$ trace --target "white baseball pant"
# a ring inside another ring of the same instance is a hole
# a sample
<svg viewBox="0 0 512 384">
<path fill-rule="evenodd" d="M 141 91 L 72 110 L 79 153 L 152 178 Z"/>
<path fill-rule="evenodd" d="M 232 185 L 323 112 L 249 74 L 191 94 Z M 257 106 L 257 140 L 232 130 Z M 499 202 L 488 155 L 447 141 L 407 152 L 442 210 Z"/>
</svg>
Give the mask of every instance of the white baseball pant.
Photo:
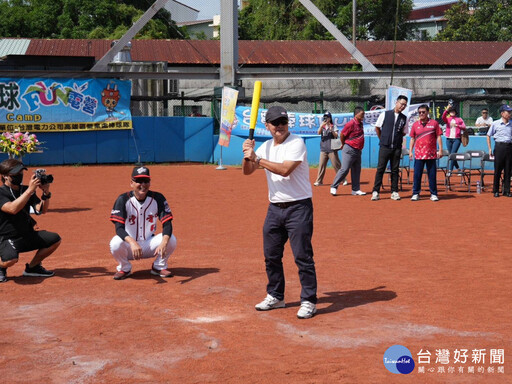
<svg viewBox="0 0 512 384">
<path fill-rule="evenodd" d="M 116 235 L 112 239 L 110 243 L 110 250 L 113 256 L 119 264 L 116 270 L 127 272 L 131 271 L 131 264 L 128 260 L 134 260 L 130 246 L 128 243 Z M 174 235 L 171 235 L 164 254 L 163 257 L 159 255 L 156 257 L 153 263 L 153 267 L 158 270 L 167 269 L 168 267 L 168 260 L 170 256 L 176 248 L 177 241 Z M 142 249 L 142 258 L 150 258 L 154 257 L 154 252 L 161 243 L 163 235 L 161 233 L 155 236 L 154 236 L 147 240 L 138 241 L 138 243 Z"/>
</svg>

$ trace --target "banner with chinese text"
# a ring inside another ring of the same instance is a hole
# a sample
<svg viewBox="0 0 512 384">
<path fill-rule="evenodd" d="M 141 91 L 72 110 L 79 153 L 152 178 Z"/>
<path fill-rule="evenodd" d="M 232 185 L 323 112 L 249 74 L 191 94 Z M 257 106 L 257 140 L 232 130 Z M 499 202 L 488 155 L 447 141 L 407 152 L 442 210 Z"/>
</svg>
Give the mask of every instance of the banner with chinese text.
<svg viewBox="0 0 512 384">
<path fill-rule="evenodd" d="M 222 99 L 221 116 L 219 138 L 219 145 L 226 147 L 230 146 L 229 145 L 233 124 L 235 117 L 235 109 L 239 91 L 228 87 L 223 87 L 222 94 Z"/>
<path fill-rule="evenodd" d="M 74 79 L 22 78 L 0 78 L 0 131 L 12 131 L 16 130 L 34 132 L 102 130 L 132 129 L 132 121 L 130 109 L 131 89 L 131 81 L 112 79 Z"/>
<path fill-rule="evenodd" d="M 288 112 L 289 122 L 289 131 L 302 137 L 311 137 L 318 136 L 318 130 L 323 118 L 323 114 L 319 114 L 295 112 Z M 237 106 L 233 125 L 232 134 L 241 137 L 248 137 L 249 129 L 251 107 Z M 385 111 L 384 109 L 379 109 L 365 112 L 365 118 L 363 123 L 365 136 L 376 136 L 375 125 L 379 115 Z M 264 125 L 266 109 L 259 109 L 256 127 L 254 133 L 254 137 L 270 138 L 271 135 Z M 345 124 L 353 118 L 353 112 L 339 113 L 332 113 L 331 111 L 334 124 L 338 130 L 342 130 Z M 417 109 L 419 104 L 409 106 L 409 127 L 417 118 Z"/>
</svg>

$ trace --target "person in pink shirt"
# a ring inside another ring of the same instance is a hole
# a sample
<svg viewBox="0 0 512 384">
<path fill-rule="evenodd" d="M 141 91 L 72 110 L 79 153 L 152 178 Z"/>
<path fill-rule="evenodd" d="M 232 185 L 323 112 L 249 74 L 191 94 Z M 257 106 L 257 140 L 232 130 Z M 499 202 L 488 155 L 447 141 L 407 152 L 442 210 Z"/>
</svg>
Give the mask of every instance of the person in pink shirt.
<svg viewBox="0 0 512 384">
<path fill-rule="evenodd" d="M 463 130 L 467 130 L 463 119 L 457 116 L 457 111 L 452 104 L 449 104 L 447 109 L 443 112 L 442 119 L 446 124 L 446 132 L 445 130 L 447 150 L 451 153 L 456 153 L 461 145 L 461 135 Z M 449 167 L 448 172 L 449 170 L 448 176 L 450 175 L 452 170 L 455 168 L 459 169 L 458 163 L 455 161 L 450 161 Z"/>
<path fill-rule="evenodd" d="M 428 105 L 424 104 L 418 107 L 419 120 L 414 123 L 410 132 L 410 149 L 409 153 L 412 154 L 414 148 L 414 167 L 413 194 L 411 200 L 415 201 L 419 200 L 423 170 L 426 166 L 429 182 L 429 188 L 431 195 L 430 200 L 434 201 L 438 201 L 437 192 L 437 167 L 436 160 L 442 156 L 442 131 L 436 120 L 430 119 L 429 114 L 429 109 Z"/>
</svg>

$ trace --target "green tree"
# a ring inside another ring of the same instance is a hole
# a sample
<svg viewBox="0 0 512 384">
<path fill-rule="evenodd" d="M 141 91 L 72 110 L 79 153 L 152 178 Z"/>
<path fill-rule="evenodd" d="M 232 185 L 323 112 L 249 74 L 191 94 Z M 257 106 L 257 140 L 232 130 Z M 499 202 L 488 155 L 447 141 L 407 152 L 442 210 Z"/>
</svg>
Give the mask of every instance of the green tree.
<svg viewBox="0 0 512 384">
<path fill-rule="evenodd" d="M 333 39 L 333 37 L 311 14 L 298 0 L 250 0 L 247 6 L 240 12 L 239 23 L 239 34 L 241 39 L 256 40 L 306 40 Z M 380 40 L 392 40 L 394 36 L 394 31 L 397 0 L 358 0 L 356 17 L 357 23 L 356 37 L 362 41 L 370 38 Z M 340 31 L 348 37 L 352 36 L 352 0 L 315 0 L 315 4 Z M 412 0 L 399 0 L 398 30 L 397 39 L 402 40 L 408 38 L 412 31 L 411 25 L 406 23 L 407 18 L 412 8 Z"/>
<path fill-rule="evenodd" d="M 147 9 L 150 4 L 146 1 L 92 0 L 34 0 L 30 1 L 18 0 L 0 0 L 0 37 L 54 38 L 96 38 L 113 39 L 120 38 Z M 169 12 L 161 9 L 146 25 L 135 38 L 182 38 L 187 37 L 186 32 L 180 30 L 172 20 Z"/>
<path fill-rule="evenodd" d="M 459 2 L 446 11 L 447 27 L 436 36 L 436 40 L 445 41 L 512 41 L 512 1 L 508 0 L 471 0 L 467 1 L 459 0 Z"/>
</svg>

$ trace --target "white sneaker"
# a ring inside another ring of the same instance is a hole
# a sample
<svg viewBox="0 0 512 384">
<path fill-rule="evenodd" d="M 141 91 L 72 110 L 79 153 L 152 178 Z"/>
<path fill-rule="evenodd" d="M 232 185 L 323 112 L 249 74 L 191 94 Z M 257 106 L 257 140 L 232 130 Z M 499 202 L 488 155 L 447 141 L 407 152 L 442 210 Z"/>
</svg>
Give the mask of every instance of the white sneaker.
<svg viewBox="0 0 512 384">
<path fill-rule="evenodd" d="M 352 191 L 352 195 L 362 196 L 367 194 L 365 193 L 367 192 L 360 191 L 362 190 L 358 190 L 356 191 Z"/>
<path fill-rule="evenodd" d="M 316 186 L 320 186 L 324 184 L 316 182 L 312 185 Z"/>
<path fill-rule="evenodd" d="M 300 319 L 307 319 L 313 317 L 316 312 L 317 312 L 316 306 L 317 305 L 308 301 L 301 301 L 301 306 L 298 312 L 297 313 L 297 317 Z"/>
<path fill-rule="evenodd" d="M 377 191 L 373 191 L 372 193 L 372 197 L 371 199 L 372 201 L 376 201 L 380 199 L 379 193 Z"/>
<path fill-rule="evenodd" d="M 345 178 L 342 185 L 344 186 L 348 185 L 348 182 Z"/>
<path fill-rule="evenodd" d="M 261 302 L 255 305 L 255 309 L 259 311 L 266 311 L 278 308 L 284 308 L 285 306 L 285 301 L 283 300 L 279 300 L 268 294 L 267 294 L 266 298 Z"/>
<path fill-rule="evenodd" d="M 411 201 L 418 201 L 419 199 L 419 194 L 415 194 L 411 197 Z"/>
<path fill-rule="evenodd" d="M 439 197 L 438 199 L 437 195 L 431 195 L 430 200 L 433 201 L 439 201 Z"/>
<path fill-rule="evenodd" d="M 401 199 L 398 193 L 399 192 L 392 192 L 391 195 L 391 199 L 397 201 Z"/>
<path fill-rule="evenodd" d="M 331 186 L 330 191 L 331 195 L 336 196 L 337 192 L 337 189 L 336 188 L 332 188 Z"/>
</svg>

